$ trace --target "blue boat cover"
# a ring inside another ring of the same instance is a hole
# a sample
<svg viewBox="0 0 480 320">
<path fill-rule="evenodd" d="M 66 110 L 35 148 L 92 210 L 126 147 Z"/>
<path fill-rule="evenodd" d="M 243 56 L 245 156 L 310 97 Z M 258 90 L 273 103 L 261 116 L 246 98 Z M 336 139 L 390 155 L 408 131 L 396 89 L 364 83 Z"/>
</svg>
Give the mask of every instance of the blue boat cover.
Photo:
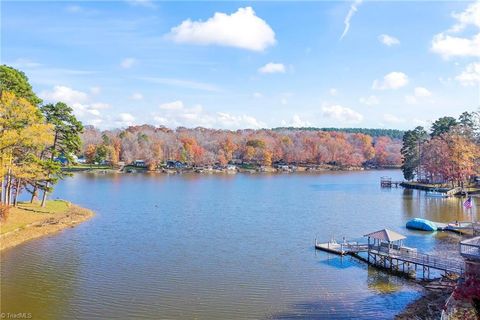
<svg viewBox="0 0 480 320">
<path fill-rule="evenodd" d="M 422 230 L 427 231 L 435 231 L 438 229 L 437 225 L 433 222 L 432 221 L 420 218 L 415 218 L 411 220 L 410 220 L 406 223 L 406 227 L 412 229 Z"/>
</svg>

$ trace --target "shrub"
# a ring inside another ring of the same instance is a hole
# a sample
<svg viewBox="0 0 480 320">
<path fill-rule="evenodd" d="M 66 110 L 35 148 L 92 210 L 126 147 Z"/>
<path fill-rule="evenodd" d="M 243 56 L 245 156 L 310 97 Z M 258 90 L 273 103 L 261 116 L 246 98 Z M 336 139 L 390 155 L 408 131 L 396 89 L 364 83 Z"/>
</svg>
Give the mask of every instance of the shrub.
<svg viewBox="0 0 480 320">
<path fill-rule="evenodd" d="M 2 221 L 2 222 L 7 220 L 9 212 L 9 206 L 1 204 L 0 205 L 0 221 Z"/>
</svg>

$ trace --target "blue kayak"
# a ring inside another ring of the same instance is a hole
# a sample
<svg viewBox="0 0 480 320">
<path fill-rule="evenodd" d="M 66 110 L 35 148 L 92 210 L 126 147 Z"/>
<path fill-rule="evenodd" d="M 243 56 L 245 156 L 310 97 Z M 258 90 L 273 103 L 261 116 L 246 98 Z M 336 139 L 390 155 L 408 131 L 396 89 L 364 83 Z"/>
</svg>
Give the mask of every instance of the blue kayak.
<svg viewBox="0 0 480 320">
<path fill-rule="evenodd" d="M 436 224 L 432 221 L 420 218 L 415 218 L 411 220 L 410 220 L 406 223 L 406 227 L 412 229 L 427 231 L 437 231 L 438 228 Z"/>
</svg>

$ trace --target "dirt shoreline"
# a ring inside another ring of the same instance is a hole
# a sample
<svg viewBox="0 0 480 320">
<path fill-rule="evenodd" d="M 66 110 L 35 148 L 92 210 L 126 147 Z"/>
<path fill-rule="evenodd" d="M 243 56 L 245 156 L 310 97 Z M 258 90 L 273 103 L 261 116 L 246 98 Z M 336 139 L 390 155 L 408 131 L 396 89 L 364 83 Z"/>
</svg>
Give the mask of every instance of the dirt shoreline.
<svg viewBox="0 0 480 320">
<path fill-rule="evenodd" d="M 94 216 L 94 212 L 90 210 L 68 203 L 68 207 L 65 211 L 58 213 L 53 213 L 48 216 L 42 215 L 42 217 L 33 222 L 10 231 L 0 234 L 0 253 L 6 249 L 11 248 L 28 241 L 56 233 L 67 228 L 72 228 L 79 224 L 88 220 Z M 6 223 L 0 223 L 0 230 L 8 222 L 8 218 Z M 35 213 L 31 213 L 30 214 L 35 215 Z"/>
<path fill-rule="evenodd" d="M 436 319 L 440 319 L 447 300 L 453 292 L 457 281 L 443 278 L 441 279 L 428 282 L 420 282 L 419 284 L 423 286 L 423 292 L 420 297 L 412 302 L 401 312 L 395 316 L 395 320 L 403 320 L 420 319 L 425 320 Z"/>
</svg>

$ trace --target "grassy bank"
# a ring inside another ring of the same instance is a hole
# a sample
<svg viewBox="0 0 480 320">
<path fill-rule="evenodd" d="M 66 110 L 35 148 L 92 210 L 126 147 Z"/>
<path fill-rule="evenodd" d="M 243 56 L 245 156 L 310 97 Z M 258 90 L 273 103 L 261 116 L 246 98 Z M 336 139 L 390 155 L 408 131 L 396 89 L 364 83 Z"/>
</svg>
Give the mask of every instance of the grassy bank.
<svg viewBox="0 0 480 320">
<path fill-rule="evenodd" d="M 10 209 L 8 217 L 5 221 L 0 222 L 0 251 L 17 245 L 29 240 L 57 232 L 66 228 L 72 227 L 91 218 L 95 214 L 91 211 L 77 206 L 62 200 L 53 200 L 47 202 L 46 207 L 41 207 L 39 203 L 19 203 L 17 207 Z"/>
<path fill-rule="evenodd" d="M 95 171 L 116 170 L 114 167 L 106 165 L 82 165 L 78 164 L 80 165 L 74 165 L 62 167 L 62 171 L 71 172 L 93 171 Z"/>
</svg>

